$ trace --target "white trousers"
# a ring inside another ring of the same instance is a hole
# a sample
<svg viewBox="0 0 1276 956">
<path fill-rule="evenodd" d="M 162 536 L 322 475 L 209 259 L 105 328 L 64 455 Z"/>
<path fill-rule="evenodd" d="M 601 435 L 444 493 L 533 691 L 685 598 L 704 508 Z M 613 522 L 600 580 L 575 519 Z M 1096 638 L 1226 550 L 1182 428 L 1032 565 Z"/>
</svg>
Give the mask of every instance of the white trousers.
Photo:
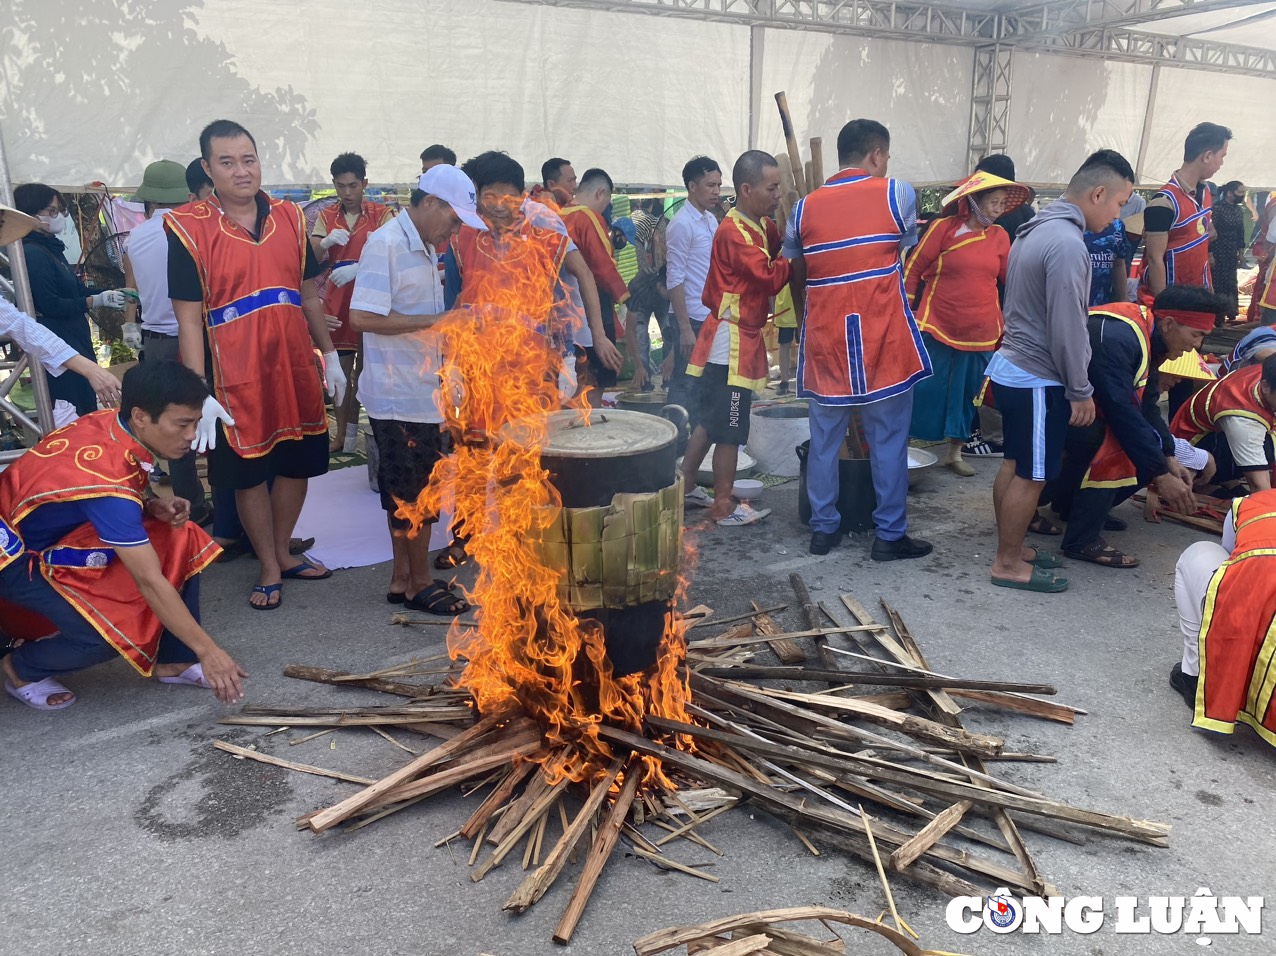
<svg viewBox="0 0 1276 956">
<path fill-rule="evenodd" d="M 1190 545 L 1183 553 L 1176 564 L 1175 583 L 1175 598 L 1184 640 L 1181 668 L 1183 673 L 1190 676 L 1199 676 L 1199 634 L 1201 629 L 1206 593 L 1211 579 L 1222 563 L 1229 559 L 1231 553 L 1216 543 L 1202 541 Z"/>
</svg>

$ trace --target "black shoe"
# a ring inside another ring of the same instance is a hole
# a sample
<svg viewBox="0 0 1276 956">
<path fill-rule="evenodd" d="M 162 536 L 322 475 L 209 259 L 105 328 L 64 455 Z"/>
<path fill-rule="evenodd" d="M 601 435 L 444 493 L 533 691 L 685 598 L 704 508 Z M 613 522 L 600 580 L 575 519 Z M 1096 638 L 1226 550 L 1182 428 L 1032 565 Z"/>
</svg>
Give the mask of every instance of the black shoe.
<svg viewBox="0 0 1276 956">
<path fill-rule="evenodd" d="M 843 540 L 843 536 L 840 531 L 831 533 L 815 532 L 812 535 L 809 550 L 811 554 L 820 555 L 826 555 Z"/>
<path fill-rule="evenodd" d="M 1199 677 L 1183 673 L 1180 663 L 1176 663 L 1170 673 L 1170 686 L 1181 694 L 1189 707 L 1195 709 L 1198 683 Z"/>
<path fill-rule="evenodd" d="M 898 540 L 888 541 L 878 538 L 874 540 L 871 552 L 871 558 L 876 561 L 887 561 L 919 558 L 931 553 L 933 549 L 931 543 L 905 535 Z"/>
<path fill-rule="evenodd" d="M 786 381 L 778 384 L 776 388 L 776 396 L 786 396 L 790 394 L 790 384 Z"/>
<path fill-rule="evenodd" d="M 206 528 L 212 524 L 214 520 L 214 510 L 212 506 L 206 506 L 204 510 L 198 514 L 192 514 L 190 520 L 202 527 Z"/>
<path fill-rule="evenodd" d="M 975 457 L 998 458 L 1004 457 L 1004 448 L 1003 443 L 986 440 L 977 433 L 970 440 L 962 446 L 962 455 L 968 457 Z"/>
</svg>

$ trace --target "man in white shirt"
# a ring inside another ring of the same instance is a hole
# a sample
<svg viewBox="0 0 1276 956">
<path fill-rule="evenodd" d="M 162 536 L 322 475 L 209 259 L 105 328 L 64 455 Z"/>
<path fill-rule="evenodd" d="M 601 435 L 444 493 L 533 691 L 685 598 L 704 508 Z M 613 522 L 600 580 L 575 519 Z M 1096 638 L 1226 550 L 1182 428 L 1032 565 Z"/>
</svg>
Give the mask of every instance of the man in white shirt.
<svg viewBox="0 0 1276 956">
<path fill-rule="evenodd" d="M 162 223 L 167 211 L 190 202 L 205 199 L 212 191 L 212 184 L 196 160 L 189 168 L 168 160 L 159 160 L 147 166 L 135 198 L 143 201 L 147 220 L 129 233 L 124 252 L 125 285 L 138 291 L 138 302 L 129 301 L 126 306 L 125 324 L 136 323 L 139 306 L 141 310 L 141 361 L 179 361 L 177 320 L 168 293 L 168 240 Z M 212 514 L 203 485 L 197 475 L 196 454 L 193 450 L 179 460 L 168 463 L 174 496 L 191 502 L 191 520 L 204 525 Z"/>
<path fill-rule="evenodd" d="M 671 220 L 666 231 L 666 284 L 673 318 L 665 332 L 665 341 L 671 344 L 666 360 L 664 377 L 669 402 L 689 407 L 693 391 L 686 372 L 687 362 L 701 327 L 710 312 L 701 299 L 708 274 L 714 234 L 718 226 L 718 219 L 713 210 L 719 205 L 722 179 L 721 169 L 715 161 L 705 156 L 696 156 L 684 166 L 682 175 L 688 194 L 686 201 Z"/>
<path fill-rule="evenodd" d="M 366 239 L 349 309 L 351 327 L 363 334 L 364 362 L 360 386 L 362 402 L 370 420 L 379 458 L 378 482 L 391 533 L 394 559 L 387 600 L 419 611 L 455 617 L 470 608 L 461 597 L 433 579 L 429 561 L 430 521 L 409 537 L 409 521 L 396 516 L 399 501 L 415 502 L 428 483 L 435 465 L 444 456 L 446 436 L 439 400 L 440 338 L 432 328 L 445 311 L 443 290 L 438 281 L 438 255 L 463 222 L 481 231 L 488 229 L 476 212 L 474 184 L 453 165 L 439 163 L 422 174 L 405 210 Z"/>
</svg>

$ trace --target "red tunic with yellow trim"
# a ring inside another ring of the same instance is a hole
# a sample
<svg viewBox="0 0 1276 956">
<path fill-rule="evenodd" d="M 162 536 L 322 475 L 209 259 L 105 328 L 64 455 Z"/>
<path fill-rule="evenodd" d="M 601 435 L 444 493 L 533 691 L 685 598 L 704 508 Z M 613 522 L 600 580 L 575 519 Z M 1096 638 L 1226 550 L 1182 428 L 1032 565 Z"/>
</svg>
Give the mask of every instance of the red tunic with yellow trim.
<svg viewBox="0 0 1276 956">
<path fill-rule="evenodd" d="M 799 351 L 798 395 L 826 405 L 870 404 L 902 393 L 933 372 L 904 289 L 900 244 L 907 231 L 894 180 L 871 176 L 862 169 L 847 168 L 832 176 L 826 183 L 798 203 L 793 214 L 807 274 L 805 313 Z"/>
<path fill-rule="evenodd" d="M 1236 541 L 1231 557 L 1219 567 L 1208 586 L 1199 638 L 1200 666 L 1193 727 L 1231 734 L 1237 722 L 1248 724 L 1268 743 L 1276 746 L 1276 708 L 1272 699 L 1276 683 L 1276 490 L 1267 490 L 1236 500 L 1232 507 Z"/>
<path fill-rule="evenodd" d="M 1122 447 L 1112 428 L 1107 427 L 1101 444 L 1082 479 L 1082 488 L 1106 487 L 1111 488 L 1129 487 L 1138 484 L 1137 468 Z M 1090 316 L 1101 316 L 1124 322 L 1135 331 L 1140 345 L 1140 363 L 1134 375 L 1133 386 L 1141 404 L 1150 373 L 1152 338 L 1155 320 L 1151 310 L 1136 303 L 1120 302 L 1089 309 Z"/>
<path fill-rule="evenodd" d="M 178 237 L 197 266 L 202 286 L 207 351 L 211 366 L 213 393 L 236 423 L 225 428 L 231 445 L 242 458 L 258 458 L 270 452 L 278 442 L 327 433 L 323 391 L 318 375 L 309 327 L 300 305 L 308 241 L 304 213 L 292 202 L 272 199 L 258 239 L 224 213 L 215 195 L 206 200 L 180 207 L 164 217 L 164 228 Z"/>
<path fill-rule="evenodd" d="M 957 235 L 966 225 L 966 219 L 954 216 L 941 219 L 932 224 L 905 263 L 905 286 L 911 302 L 924 280 L 925 286 L 916 313 L 919 330 L 958 351 L 992 351 L 1002 336 L 1003 324 L 997 282 L 1004 282 L 1010 248 L 1009 238 L 1004 229 L 995 225 L 979 231 L 969 230 Z"/>
<path fill-rule="evenodd" d="M 1208 234 L 1212 212 L 1212 198 L 1209 188 L 1203 188 L 1201 202 L 1181 186 L 1174 176 L 1153 198 L 1167 198 L 1173 210 L 1175 218 L 1167 235 L 1167 243 L 1164 259 L 1167 286 L 1179 285 L 1212 288 L 1212 273 L 1209 260 L 1209 241 Z M 1140 287 L 1140 297 L 1150 300 L 1153 294 L 1147 284 L 1147 272 L 1145 268 Z"/>
<path fill-rule="evenodd" d="M 771 314 L 771 299 L 787 286 L 790 274 L 789 261 L 778 256 L 781 242 L 778 229 L 772 220 L 764 217 L 760 224 L 752 220 L 734 207 L 717 227 L 712 244 L 710 264 L 702 296 L 703 303 L 710 311 L 701 329 L 688 362 L 687 375 L 701 376 L 710 357 L 717 330 L 726 323 L 731 337 L 727 379 L 729 384 L 742 388 L 759 389 L 767 385 L 769 363 L 762 333 Z"/>
<path fill-rule="evenodd" d="M 587 206 L 572 206 L 562 210 L 561 215 L 569 236 L 581 253 L 601 290 L 606 293 L 614 304 L 621 304 L 628 296 L 628 288 L 615 263 L 615 253 L 609 231 L 601 216 Z"/>
<path fill-rule="evenodd" d="M 143 505 L 149 477 L 142 465 L 153 466 L 154 456 L 128 432 L 112 409 L 89 414 L 47 436 L 0 475 L 0 569 L 24 558 L 112 646 L 144 676 L 151 675 L 162 631 L 161 621 L 142 598 L 135 581 L 117 556 L 115 547 L 103 543 L 91 524 L 85 523 L 39 554 L 26 551 L 22 538 L 22 523 L 43 505 L 102 497 L 122 498 Z M 165 578 L 178 590 L 194 575 L 206 568 L 222 550 L 198 525 L 189 521 L 176 528 L 165 522 L 144 518 L 146 532 L 158 555 Z"/>
<path fill-rule="evenodd" d="M 324 236 L 340 229 L 346 229 L 351 236 L 344 246 L 330 246 L 326 251 L 326 262 L 331 269 L 347 265 L 357 264 L 364 246 L 369 235 L 393 218 L 393 211 L 386 205 L 371 201 L 363 201 L 356 223 L 352 227 L 342 205 L 338 202 L 321 211 L 319 218 L 324 227 Z M 353 281 L 341 287 L 329 281 L 323 293 L 324 312 L 340 320 L 340 327 L 330 331 L 333 347 L 340 349 L 354 349 L 359 346 L 360 336 L 349 326 L 349 309 L 354 287 Z"/>
<path fill-rule="evenodd" d="M 1267 265 L 1265 279 L 1261 292 L 1256 299 L 1260 308 L 1272 310 L 1276 310 L 1276 256 L 1273 256 Z"/>
<path fill-rule="evenodd" d="M 1238 416 L 1262 422 L 1272 434 L 1276 436 L 1276 413 L 1264 404 L 1260 391 L 1262 366 L 1250 366 L 1237 370 L 1209 383 L 1180 408 L 1171 425 L 1173 435 L 1196 445 L 1209 434 L 1219 431 L 1219 420 L 1229 416 Z"/>
</svg>

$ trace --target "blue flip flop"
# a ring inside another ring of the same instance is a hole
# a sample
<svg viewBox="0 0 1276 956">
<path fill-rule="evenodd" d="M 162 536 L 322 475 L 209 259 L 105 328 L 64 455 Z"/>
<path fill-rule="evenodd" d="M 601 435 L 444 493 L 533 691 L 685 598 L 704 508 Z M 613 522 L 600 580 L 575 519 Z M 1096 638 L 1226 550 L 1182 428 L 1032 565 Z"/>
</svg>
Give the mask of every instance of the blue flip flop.
<svg viewBox="0 0 1276 956">
<path fill-rule="evenodd" d="M 250 605 L 253 609 L 261 611 L 274 610 L 281 606 L 282 602 L 282 583 L 270 585 L 260 586 L 254 586 L 251 593 L 261 594 L 266 595 L 268 604 L 263 605 L 253 604 L 250 599 Z M 273 603 L 269 603 L 271 597 L 277 593 L 279 594 L 279 600 Z"/>
<path fill-rule="evenodd" d="M 281 577 L 286 580 L 316 581 L 328 579 L 333 575 L 331 569 L 324 569 L 324 573 L 320 575 L 306 575 L 305 571 L 318 571 L 318 567 L 303 559 L 300 563 L 281 572 Z"/>
</svg>

